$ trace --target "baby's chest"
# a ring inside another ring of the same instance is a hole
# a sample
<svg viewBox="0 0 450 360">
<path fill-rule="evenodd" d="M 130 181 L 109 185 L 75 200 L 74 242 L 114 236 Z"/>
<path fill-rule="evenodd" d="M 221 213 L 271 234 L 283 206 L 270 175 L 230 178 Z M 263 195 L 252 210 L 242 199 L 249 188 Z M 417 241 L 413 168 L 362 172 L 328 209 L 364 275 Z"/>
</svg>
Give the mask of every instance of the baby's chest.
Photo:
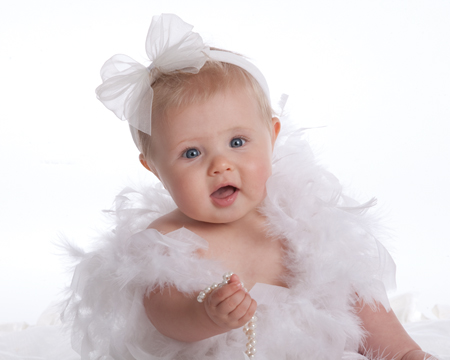
<svg viewBox="0 0 450 360">
<path fill-rule="evenodd" d="M 276 239 L 266 239 L 258 243 L 249 244 L 244 242 L 235 242 L 229 246 L 217 245 L 212 244 L 208 256 L 209 257 L 218 259 L 226 268 L 239 276 L 246 288 L 251 289 L 255 283 L 262 283 L 280 286 L 287 286 L 282 280 L 287 275 L 287 270 L 283 261 L 284 248 L 283 241 Z"/>
</svg>

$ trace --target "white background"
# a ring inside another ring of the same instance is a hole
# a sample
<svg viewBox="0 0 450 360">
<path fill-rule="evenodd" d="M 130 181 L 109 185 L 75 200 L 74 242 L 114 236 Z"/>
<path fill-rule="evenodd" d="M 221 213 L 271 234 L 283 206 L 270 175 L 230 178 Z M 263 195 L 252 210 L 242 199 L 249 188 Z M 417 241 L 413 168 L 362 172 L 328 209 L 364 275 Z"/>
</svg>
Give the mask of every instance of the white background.
<svg viewBox="0 0 450 360">
<path fill-rule="evenodd" d="M 145 37 L 152 16 L 164 12 L 176 13 L 195 28 L 209 44 L 239 52 L 253 59 L 267 77 L 275 103 L 282 92 L 289 94 L 288 111 L 304 127 L 327 126 L 310 134 L 323 162 L 363 201 L 375 196 L 394 237 L 390 249 L 398 267 L 398 293 L 413 292 L 417 295 L 419 309 L 430 316 L 430 309 L 437 303 L 450 304 L 450 229 L 450 143 L 450 2 L 433 0 L 347 1 L 320 0 L 236 1 L 70 0 L 11 1 L 2 1 L 0 19 L 0 323 L 25 321 L 33 325 L 48 304 L 57 299 L 69 279 L 55 244 L 62 233 L 83 246 L 105 225 L 101 210 L 111 206 L 115 194 L 123 187 L 139 181 L 152 181 L 140 165 L 126 125 L 120 121 L 95 98 L 94 89 L 100 83 L 99 68 L 113 54 L 124 53 L 145 64 Z"/>
</svg>

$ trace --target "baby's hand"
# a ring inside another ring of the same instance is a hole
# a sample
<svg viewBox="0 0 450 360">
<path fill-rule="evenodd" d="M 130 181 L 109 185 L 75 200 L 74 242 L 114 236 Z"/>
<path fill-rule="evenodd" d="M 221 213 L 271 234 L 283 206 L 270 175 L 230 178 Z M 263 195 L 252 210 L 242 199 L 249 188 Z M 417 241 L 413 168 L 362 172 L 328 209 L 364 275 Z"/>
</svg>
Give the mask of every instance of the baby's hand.
<svg viewBox="0 0 450 360">
<path fill-rule="evenodd" d="M 221 327 L 225 327 L 229 329 L 235 329 L 243 326 L 249 321 L 256 311 L 257 304 L 243 288 L 238 276 L 234 274 L 230 278 L 229 283 L 211 292 L 204 303 L 205 309 L 207 314 L 214 323 Z"/>
</svg>

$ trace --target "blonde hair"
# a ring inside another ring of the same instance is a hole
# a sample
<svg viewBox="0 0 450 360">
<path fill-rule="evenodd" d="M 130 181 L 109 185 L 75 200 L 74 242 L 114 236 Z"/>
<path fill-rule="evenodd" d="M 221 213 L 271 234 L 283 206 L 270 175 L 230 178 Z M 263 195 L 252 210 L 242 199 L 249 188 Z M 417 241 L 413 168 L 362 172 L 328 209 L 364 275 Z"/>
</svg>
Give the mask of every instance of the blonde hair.
<svg viewBox="0 0 450 360">
<path fill-rule="evenodd" d="M 255 98 L 261 111 L 261 115 L 268 127 L 270 125 L 273 113 L 269 100 L 256 79 L 245 70 L 236 65 L 212 60 L 208 60 L 202 68 L 196 74 L 180 71 L 167 74 L 152 74 L 156 79 L 152 85 L 153 92 L 152 115 L 152 121 L 164 121 L 169 109 L 181 109 L 187 106 L 194 104 L 202 103 L 221 91 L 239 86 Z M 139 145 L 141 151 L 145 157 L 150 156 L 151 136 L 143 132 L 139 131 Z M 158 72 L 157 68 L 151 71 Z"/>
</svg>

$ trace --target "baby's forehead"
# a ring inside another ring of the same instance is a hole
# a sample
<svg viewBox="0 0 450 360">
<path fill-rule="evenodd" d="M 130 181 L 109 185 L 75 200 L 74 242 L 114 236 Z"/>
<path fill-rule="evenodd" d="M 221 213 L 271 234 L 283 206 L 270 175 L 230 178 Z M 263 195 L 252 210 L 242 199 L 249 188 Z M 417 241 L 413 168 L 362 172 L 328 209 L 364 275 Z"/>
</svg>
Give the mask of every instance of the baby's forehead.
<svg viewBox="0 0 450 360">
<path fill-rule="evenodd" d="M 243 116 L 248 117 L 256 117 L 261 118 L 259 104 L 255 96 L 245 88 L 238 87 L 226 88 L 214 93 L 209 94 L 209 96 L 188 103 L 184 103 L 174 107 L 168 108 L 165 115 L 165 121 L 169 123 L 175 121 L 184 121 L 187 125 L 199 122 L 204 122 L 211 125 L 224 123 L 223 125 L 235 123 L 236 119 Z"/>
</svg>

